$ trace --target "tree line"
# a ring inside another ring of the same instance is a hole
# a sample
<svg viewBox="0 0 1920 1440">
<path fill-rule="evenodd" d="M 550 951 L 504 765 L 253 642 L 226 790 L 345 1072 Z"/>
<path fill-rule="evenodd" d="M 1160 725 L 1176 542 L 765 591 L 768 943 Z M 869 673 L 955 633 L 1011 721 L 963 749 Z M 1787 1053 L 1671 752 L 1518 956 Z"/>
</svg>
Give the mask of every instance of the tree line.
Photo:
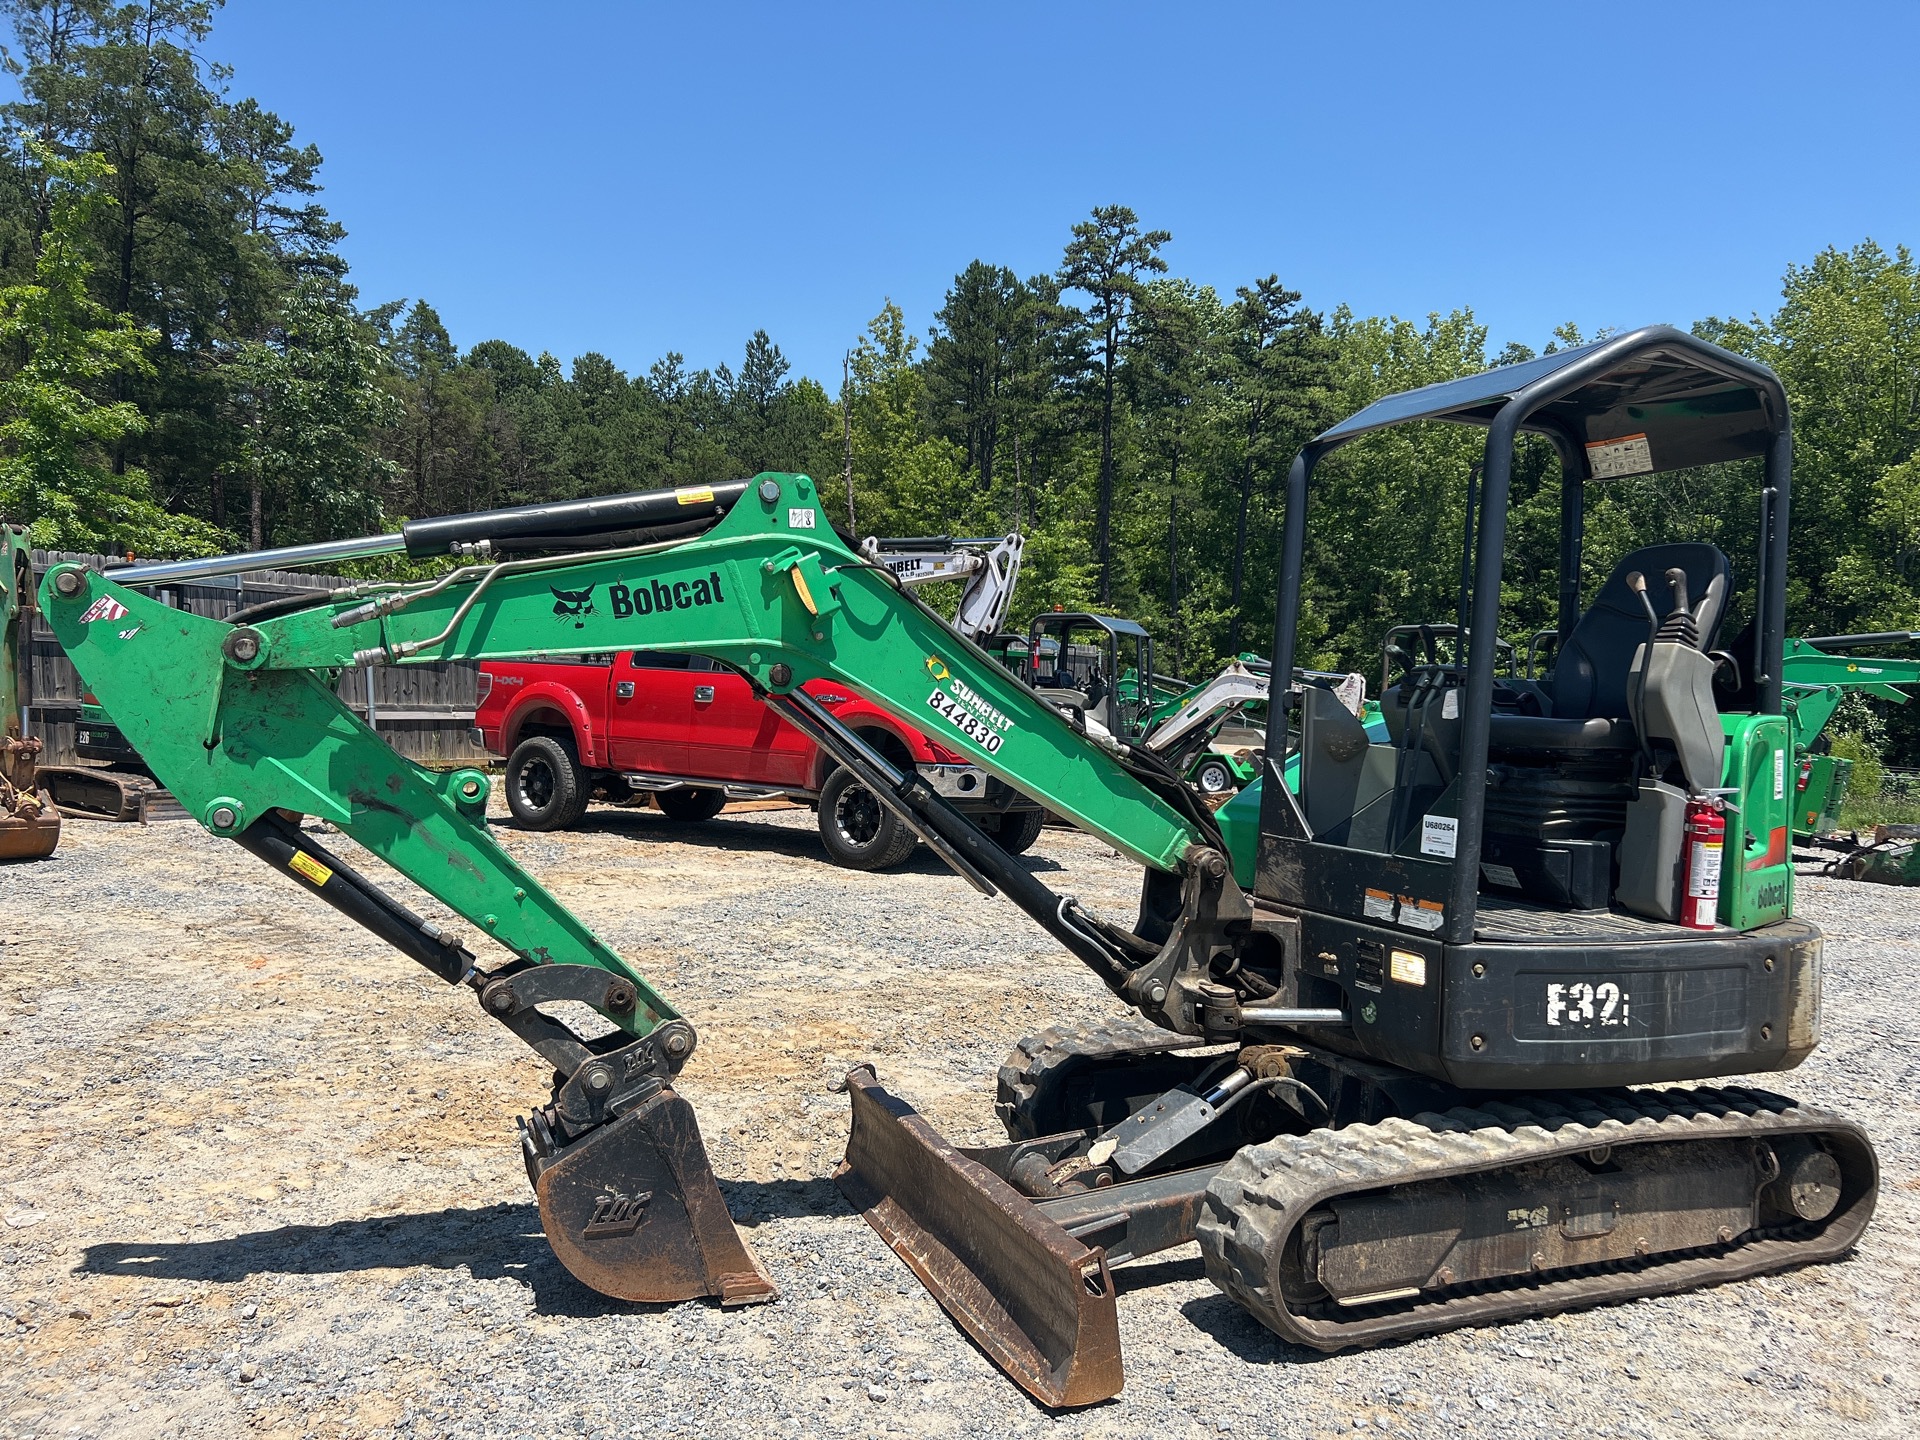
<svg viewBox="0 0 1920 1440">
<path fill-rule="evenodd" d="M 1029 549 L 1018 614 L 1056 605 L 1132 614 L 1157 635 L 1166 667 L 1198 676 L 1230 655 L 1270 647 L 1285 469 L 1305 439 L 1382 395 L 1532 356 L 1521 344 L 1497 350 L 1468 308 L 1412 320 L 1317 307 L 1273 273 L 1223 291 L 1174 274 L 1175 237 L 1113 204 L 1064 229 L 1056 268 L 1026 277 L 983 257 L 957 274 L 934 315 L 912 318 L 887 299 L 852 341 L 842 375 L 799 377 L 764 330 L 745 338 L 738 363 L 694 369 L 676 352 L 631 375 L 603 355 L 535 355 L 501 337 L 457 343 L 427 299 L 363 300 L 338 249 L 344 232 L 320 201 L 321 155 L 287 121 L 235 92 L 210 47 L 217 0 L 0 0 L 19 97 L 0 111 L 0 511 L 52 546 L 158 555 L 289 544 L 385 530 L 407 517 L 801 469 L 817 477 L 840 525 L 860 535 L 1025 533 Z M 1789 264 L 1771 314 L 1698 319 L 1694 332 L 1768 363 L 1783 376 L 1794 405 L 1797 445 L 1789 618 L 1797 634 L 1920 628 L 1920 280 L 1912 254 L 1864 241 Z M 1452 617 L 1466 476 L 1479 434 L 1432 425 L 1402 429 L 1345 448 L 1320 470 L 1308 559 L 1306 661 L 1373 672 L 1387 625 Z M 1630 545 L 1683 536 L 1718 542 L 1751 584 L 1756 472 L 1737 465 L 1595 485 L 1589 506 L 1588 592 Z M 1513 639 L 1554 621 L 1558 471 L 1541 443 L 1515 469 L 1505 601 Z M 1544 351 L 1589 339 L 1570 325 L 1540 339 Z"/>
</svg>

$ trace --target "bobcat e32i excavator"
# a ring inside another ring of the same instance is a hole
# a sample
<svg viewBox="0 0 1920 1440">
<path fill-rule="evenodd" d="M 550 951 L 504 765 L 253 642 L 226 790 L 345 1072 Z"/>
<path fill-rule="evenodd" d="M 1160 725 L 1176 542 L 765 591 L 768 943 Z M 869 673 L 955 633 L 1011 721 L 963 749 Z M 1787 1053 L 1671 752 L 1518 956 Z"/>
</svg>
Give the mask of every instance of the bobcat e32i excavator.
<svg viewBox="0 0 1920 1440">
<path fill-rule="evenodd" d="M 1877 1161 L 1861 1127 L 1758 1089 L 1638 1088 L 1794 1067 L 1818 1042 L 1821 935 L 1793 914 L 1781 669 L 1790 448 L 1787 402 L 1770 371 L 1681 333 L 1658 327 L 1383 400 L 1311 442 L 1290 473 L 1274 673 L 1293 674 L 1315 465 L 1341 443 L 1414 419 L 1483 425 L 1487 440 L 1459 621 L 1467 663 L 1415 658 L 1382 698 L 1388 734 L 1377 740 L 1330 691 L 1300 686 L 1298 795 L 1273 747 L 1247 894 L 1208 810 L 1152 751 L 1111 736 L 1099 744 L 832 532 L 811 480 L 794 475 L 412 522 L 397 536 L 99 574 L 69 563 L 46 574 L 41 605 L 86 681 L 188 811 L 442 977 L 525 1040 L 556 1071 L 552 1100 L 522 1123 L 526 1163 L 555 1253 L 588 1286 L 630 1300 L 768 1301 L 775 1289 L 734 1229 L 675 1076 L 696 1057 L 693 1025 L 489 838 L 483 773 L 431 773 L 397 756 L 332 694 L 339 667 L 636 648 L 704 653 L 736 668 L 982 891 L 1001 890 L 1139 1013 L 1140 1020 L 1026 1039 L 1000 1074 L 1007 1146 L 957 1150 L 863 1066 L 847 1076 L 853 1120 L 841 1188 L 991 1357 L 1047 1405 L 1080 1405 L 1118 1394 L 1123 1379 L 1110 1265 L 1197 1239 L 1210 1277 L 1280 1336 L 1327 1351 L 1468 1324 L 1697 1287 L 1845 1254 L 1868 1223 Z M 1129 931 L 1050 890 L 920 782 L 873 752 L 800 688 L 821 675 L 857 688 L 1145 867 L 1140 916 Z M 1585 485 L 1612 476 L 1754 459 L 1758 546 L 1745 587 L 1712 545 L 1664 543 L 1628 556 L 1589 598 L 1580 586 Z M 1503 552 L 1514 446 L 1520 433 L 1545 435 L 1562 461 L 1559 648 L 1552 676 L 1523 683 L 1495 676 Z M 400 552 L 453 562 L 432 582 L 368 585 L 214 620 L 159 606 L 138 588 L 170 578 Z M 493 943 L 473 949 L 393 901 L 300 828 L 320 816 L 440 899 Z M 583 1001 L 614 1028 L 584 1039 L 538 1008 Z M 1721 643 L 1740 595 L 1752 595 L 1743 636 Z"/>
</svg>

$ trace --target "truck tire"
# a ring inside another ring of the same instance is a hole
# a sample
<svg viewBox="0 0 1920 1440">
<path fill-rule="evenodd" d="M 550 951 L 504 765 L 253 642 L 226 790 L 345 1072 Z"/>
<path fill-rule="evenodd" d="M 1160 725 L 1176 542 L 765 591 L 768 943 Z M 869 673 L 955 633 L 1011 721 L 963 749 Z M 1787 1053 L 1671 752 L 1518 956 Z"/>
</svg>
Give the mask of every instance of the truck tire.
<svg viewBox="0 0 1920 1440">
<path fill-rule="evenodd" d="M 585 814 L 591 795 L 571 738 L 540 734 L 527 737 L 516 745 L 505 769 L 505 788 L 509 807 L 518 828 L 535 831 L 561 830 L 576 825 Z"/>
<path fill-rule="evenodd" d="M 1216 756 L 1207 758 L 1193 771 L 1194 782 L 1202 794 L 1211 797 L 1229 793 L 1237 789 L 1237 779 L 1231 766 L 1225 759 Z"/>
<path fill-rule="evenodd" d="M 1038 839 L 1044 826 L 1045 812 L 1035 809 L 1009 812 L 1000 817 L 997 829 L 992 832 L 993 838 L 1003 851 L 1011 855 L 1025 854 Z"/>
<path fill-rule="evenodd" d="M 842 867 L 871 871 L 899 864 L 911 854 L 918 837 L 844 768 L 835 768 L 822 788 L 818 806 L 818 828 L 831 858 Z"/>
<path fill-rule="evenodd" d="M 680 788 L 655 792 L 654 798 L 661 811 L 670 819 L 682 822 L 697 822 L 711 819 L 719 813 L 726 803 L 725 790 L 718 788 Z"/>
</svg>

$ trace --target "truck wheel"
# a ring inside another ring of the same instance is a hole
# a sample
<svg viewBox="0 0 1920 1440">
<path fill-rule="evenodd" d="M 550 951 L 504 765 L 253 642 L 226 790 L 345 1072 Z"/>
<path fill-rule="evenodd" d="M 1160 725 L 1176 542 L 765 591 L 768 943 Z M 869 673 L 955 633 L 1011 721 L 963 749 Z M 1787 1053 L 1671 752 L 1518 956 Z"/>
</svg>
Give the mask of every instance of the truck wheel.
<svg viewBox="0 0 1920 1440">
<path fill-rule="evenodd" d="M 711 819 L 727 804 L 724 789 L 682 788 L 656 792 L 655 799 L 661 811 L 670 819 L 683 822 L 696 822 Z"/>
<path fill-rule="evenodd" d="M 1201 793 L 1208 796 L 1224 794 L 1237 788 L 1234 772 L 1226 760 L 1215 757 L 1203 761 L 1194 772 L 1194 780 Z"/>
<path fill-rule="evenodd" d="M 1036 809 L 1010 812 L 1002 815 L 993 837 L 1002 850 L 1011 855 L 1025 854 L 1040 837 L 1045 821 L 1045 812 Z"/>
<path fill-rule="evenodd" d="M 506 767 L 505 786 L 509 808 L 519 828 L 541 832 L 572 827 L 585 815 L 590 796 L 572 739 L 545 735 L 532 735 L 517 744 Z"/>
<path fill-rule="evenodd" d="M 818 808 L 818 828 L 832 860 L 846 868 L 871 871 L 895 865 L 905 860 L 914 848 L 918 837 L 845 768 L 836 768 L 822 788 Z"/>
</svg>

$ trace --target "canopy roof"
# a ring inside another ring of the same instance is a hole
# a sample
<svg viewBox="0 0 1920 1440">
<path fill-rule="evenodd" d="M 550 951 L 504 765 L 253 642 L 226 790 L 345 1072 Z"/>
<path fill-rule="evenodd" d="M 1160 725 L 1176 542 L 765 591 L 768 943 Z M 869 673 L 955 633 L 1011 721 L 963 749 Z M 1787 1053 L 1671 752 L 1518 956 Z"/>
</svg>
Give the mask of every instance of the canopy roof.
<svg viewBox="0 0 1920 1440">
<path fill-rule="evenodd" d="M 1090 612 L 1043 612 L 1035 617 L 1036 621 L 1067 622 L 1095 625 L 1120 635 L 1144 636 L 1149 633 L 1137 622 L 1129 619 Z"/>
<path fill-rule="evenodd" d="M 1587 475 L 1599 477 L 1663 471 L 1764 454 L 1771 440 L 1787 423 L 1787 404 L 1781 383 L 1769 368 L 1668 326 L 1649 326 L 1609 339 L 1385 397 L 1322 433 L 1308 448 L 1321 454 L 1373 430 L 1414 420 L 1440 420 L 1487 426 L 1510 400 L 1523 401 L 1522 429 L 1559 437 L 1564 453 L 1587 456 Z"/>
</svg>

